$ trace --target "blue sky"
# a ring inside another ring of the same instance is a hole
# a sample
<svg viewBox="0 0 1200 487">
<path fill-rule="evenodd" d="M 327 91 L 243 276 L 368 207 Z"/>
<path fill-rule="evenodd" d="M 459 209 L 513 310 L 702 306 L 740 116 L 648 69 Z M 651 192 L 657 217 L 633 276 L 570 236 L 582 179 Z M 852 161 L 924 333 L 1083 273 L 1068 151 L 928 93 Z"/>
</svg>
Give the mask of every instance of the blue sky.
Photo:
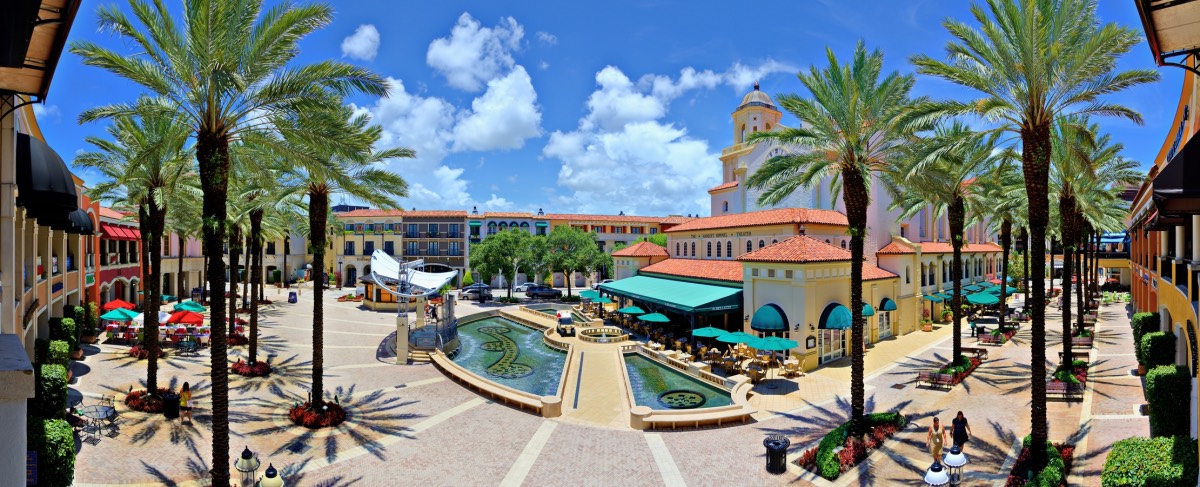
<svg viewBox="0 0 1200 487">
<path fill-rule="evenodd" d="M 860 38 L 884 51 L 888 70 L 914 71 L 907 59 L 918 52 L 940 57 L 949 38 L 939 23 L 947 16 L 967 20 L 969 3 L 961 0 L 893 0 L 751 3 L 661 0 L 590 2 L 404 2 L 403 8 L 382 0 L 331 1 L 337 12 L 333 24 L 302 41 L 299 62 L 336 58 L 368 67 L 390 80 L 393 90 L 387 99 L 356 96 L 349 101 L 384 127 L 386 145 L 416 148 L 419 158 L 389 164 L 411 183 L 411 195 L 399 203 L 409 209 L 545 210 L 549 212 L 602 212 L 650 215 L 708 213 L 707 189 L 720 182 L 718 154 L 733 141 L 730 115 L 756 78 L 767 93 L 802 92 L 795 71 L 823 61 L 826 45 L 845 58 Z M 103 124 L 78 125 L 77 114 L 96 105 L 135 99 L 139 88 L 99 69 L 82 66 L 76 55 L 64 53 L 46 106 L 38 107 L 39 121 L 48 141 L 67 159 L 86 147 L 84 136 L 103 133 Z M 1143 113 L 1145 126 L 1118 120 L 1099 121 L 1126 149 L 1125 154 L 1148 167 L 1166 136 L 1183 77 L 1182 69 L 1164 68 L 1161 82 L 1125 92 L 1111 98 Z M 89 39 L 129 53 L 116 38 L 95 28 L 96 1 L 84 2 L 71 33 L 72 40 Z M 1142 30 L 1132 1 L 1100 1 L 1100 17 Z M 971 94 L 936 78 L 918 76 L 915 95 L 966 98 Z M 1151 53 L 1143 41 L 1121 61 L 1122 68 L 1153 68 Z M 95 173 L 77 171 L 85 180 L 94 181 Z M 784 125 L 798 123 L 785 113 Z"/>
</svg>

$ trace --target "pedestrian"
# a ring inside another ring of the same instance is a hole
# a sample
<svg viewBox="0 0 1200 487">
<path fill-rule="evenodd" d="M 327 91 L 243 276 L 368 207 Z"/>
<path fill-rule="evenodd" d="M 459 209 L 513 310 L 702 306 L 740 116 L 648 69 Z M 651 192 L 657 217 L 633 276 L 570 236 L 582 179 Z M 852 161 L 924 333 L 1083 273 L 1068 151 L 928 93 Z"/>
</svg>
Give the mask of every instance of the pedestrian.
<svg viewBox="0 0 1200 487">
<path fill-rule="evenodd" d="M 971 432 L 969 424 L 962 411 L 958 411 L 956 417 L 952 421 L 952 433 L 953 445 L 962 449 L 969 440 Z"/>
<path fill-rule="evenodd" d="M 182 423 L 184 416 L 189 424 L 192 422 L 192 394 L 189 383 L 185 382 L 182 387 L 180 395 L 180 400 L 181 421 Z"/>
<path fill-rule="evenodd" d="M 437 321 L 438 319 L 437 306 L 431 306 L 431 310 L 430 312 L 432 320 Z"/>
<path fill-rule="evenodd" d="M 928 429 L 927 438 L 927 446 L 930 450 L 935 462 L 940 463 L 942 460 L 942 452 L 946 433 L 940 422 L 939 418 L 934 417 L 932 426 Z"/>
<path fill-rule="evenodd" d="M 976 324 L 974 320 L 971 320 L 969 323 L 972 337 L 976 337 L 977 335 L 977 331 Z"/>
</svg>

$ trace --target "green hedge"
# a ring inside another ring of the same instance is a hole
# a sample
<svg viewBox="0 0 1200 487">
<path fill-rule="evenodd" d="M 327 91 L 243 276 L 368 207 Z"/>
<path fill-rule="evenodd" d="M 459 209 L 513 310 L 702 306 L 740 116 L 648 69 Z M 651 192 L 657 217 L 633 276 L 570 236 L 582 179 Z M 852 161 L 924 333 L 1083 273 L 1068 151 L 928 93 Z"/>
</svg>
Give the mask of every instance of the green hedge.
<svg viewBox="0 0 1200 487">
<path fill-rule="evenodd" d="M 1101 487 L 1164 487 L 1200 485 L 1197 464 L 1197 440 L 1185 436 L 1151 438 L 1129 438 L 1115 442 L 1108 453 L 1101 476 Z"/>
<path fill-rule="evenodd" d="M 1152 437 L 1169 436 L 1190 430 L 1190 397 L 1191 381 L 1189 369 L 1184 366 L 1165 365 L 1156 367 L 1146 374 L 1146 395 L 1150 408 L 1150 429 Z"/>
<path fill-rule="evenodd" d="M 1159 315 L 1155 313 L 1141 312 L 1133 315 L 1131 319 L 1131 326 L 1133 334 L 1135 354 L 1139 363 L 1144 365 L 1146 363 L 1141 351 L 1140 343 L 1141 345 L 1142 336 L 1146 333 L 1159 330 Z"/>
<path fill-rule="evenodd" d="M 818 446 L 816 462 L 819 475 L 828 480 L 835 480 L 840 474 L 840 461 L 838 455 L 834 450 L 844 445 L 849 434 L 851 426 L 848 422 L 834 429 L 824 436 Z M 897 412 L 888 412 L 886 413 L 875 413 L 864 415 L 864 421 L 867 427 L 871 427 L 884 424 L 893 424 L 899 429 L 903 429 L 907 424 L 907 419 L 901 414 Z"/>
<path fill-rule="evenodd" d="M 79 336 L 76 329 L 75 321 L 70 318 L 50 318 L 49 323 L 51 340 L 62 340 L 67 342 L 72 351 L 78 348 L 79 344 Z"/>
<path fill-rule="evenodd" d="M 1066 466 L 1058 449 L 1054 446 L 1052 442 L 1047 441 L 1045 448 L 1046 448 L 1047 465 L 1025 484 L 1026 487 L 1061 487 L 1065 482 L 1066 478 Z M 1023 447 L 1027 449 L 1030 448 L 1032 441 L 1031 435 L 1026 435 L 1023 440 Z"/>
<path fill-rule="evenodd" d="M 1174 334 L 1160 331 L 1143 333 L 1139 344 L 1141 356 L 1146 366 L 1151 367 L 1173 364 L 1175 359 L 1176 345 L 1176 338 Z"/>
<path fill-rule="evenodd" d="M 63 340 L 51 340 L 48 346 L 44 362 L 46 364 L 55 364 L 67 367 L 69 364 L 70 349 L 67 342 Z"/>
<path fill-rule="evenodd" d="M 39 366 L 36 382 L 35 396 L 31 406 L 30 414 L 36 416 L 49 419 L 61 419 L 66 408 L 68 391 L 66 367 L 52 363 Z"/>
<path fill-rule="evenodd" d="M 49 343 L 48 339 L 39 338 L 35 340 L 35 349 L 34 364 L 41 364 L 46 363 L 48 353 Z"/>
<path fill-rule="evenodd" d="M 37 451 L 38 458 L 37 485 L 43 487 L 69 487 L 73 482 L 75 456 L 73 431 L 69 424 L 63 419 L 45 419 L 30 417 L 27 426 L 27 446 L 30 450 Z"/>
</svg>

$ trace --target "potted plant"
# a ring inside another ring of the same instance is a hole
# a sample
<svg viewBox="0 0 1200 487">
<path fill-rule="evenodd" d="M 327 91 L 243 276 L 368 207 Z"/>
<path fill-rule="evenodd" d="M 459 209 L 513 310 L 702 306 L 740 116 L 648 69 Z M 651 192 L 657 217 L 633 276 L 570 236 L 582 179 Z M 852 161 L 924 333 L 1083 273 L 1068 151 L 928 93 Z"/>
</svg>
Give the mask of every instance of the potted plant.
<svg viewBox="0 0 1200 487">
<path fill-rule="evenodd" d="M 927 332 L 932 332 L 933 330 L 932 325 L 932 321 L 928 319 L 923 319 L 921 322 L 922 327 L 922 331 Z"/>
<path fill-rule="evenodd" d="M 97 317 L 97 305 L 91 301 L 82 306 L 75 306 L 75 315 L 77 323 L 80 329 L 80 341 L 89 344 L 95 344 L 98 340 L 98 335 L 96 327 Z"/>
<path fill-rule="evenodd" d="M 952 310 L 948 309 L 943 309 L 940 316 L 941 318 L 941 322 L 947 322 L 953 318 L 953 314 Z"/>
</svg>

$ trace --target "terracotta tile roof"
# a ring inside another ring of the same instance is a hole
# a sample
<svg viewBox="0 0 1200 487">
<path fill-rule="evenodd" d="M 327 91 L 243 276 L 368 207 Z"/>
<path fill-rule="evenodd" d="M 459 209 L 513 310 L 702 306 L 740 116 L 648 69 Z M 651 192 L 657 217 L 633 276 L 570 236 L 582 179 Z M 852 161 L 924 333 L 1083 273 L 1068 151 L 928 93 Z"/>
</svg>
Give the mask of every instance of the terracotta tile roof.
<svg viewBox="0 0 1200 487">
<path fill-rule="evenodd" d="M 734 282 L 743 282 L 741 262 L 730 260 L 711 260 L 670 258 L 661 262 L 642 268 L 638 273 L 653 273 L 685 277 Z"/>
<path fill-rule="evenodd" d="M 924 242 L 919 244 L 923 253 L 953 253 L 953 246 L 947 242 Z M 916 252 L 915 248 L 910 246 L 893 241 L 878 251 L 877 254 L 910 254 Z M 1003 250 L 999 245 L 992 243 L 985 244 L 968 244 L 963 247 L 962 252 L 966 253 L 989 252 L 999 252 Z"/>
<path fill-rule="evenodd" d="M 370 209 L 360 209 L 347 212 L 336 213 L 336 217 L 436 217 L 465 218 L 468 213 L 464 210 L 394 210 Z"/>
<path fill-rule="evenodd" d="M 526 212 L 485 212 L 483 215 L 484 218 L 531 218 L 533 217 L 532 213 Z"/>
<path fill-rule="evenodd" d="M 125 218 L 126 214 L 116 210 L 106 207 L 101 206 L 99 210 L 99 216 L 105 218 L 109 218 L 113 219 L 118 220 Z"/>
<path fill-rule="evenodd" d="M 783 208 L 745 213 L 716 216 L 695 219 L 672 228 L 668 232 L 677 232 L 740 227 L 788 224 L 826 224 L 847 226 L 848 222 L 845 215 L 837 211 L 800 208 Z"/>
<path fill-rule="evenodd" d="M 663 223 L 664 217 L 620 215 L 575 214 L 567 214 L 551 213 L 540 217 L 549 220 L 589 221 L 614 222 L 637 223 Z"/>
<path fill-rule="evenodd" d="M 619 250 L 612 253 L 613 256 L 622 257 L 656 257 L 660 256 L 664 257 L 668 256 L 666 249 L 656 244 L 647 241 L 643 241 Z"/>
<path fill-rule="evenodd" d="M 739 186 L 739 182 L 735 180 L 735 181 L 728 182 L 714 187 L 708 190 L 709 193 L 719 192 L 727 189 L 734 188 Z"/>
<path fill-rule="evenodd" d="M 852 258 L 849 251 L 826 243 L 808 236 L 795 236 L 778 243 L 741 255 L 737 260 L 751 262 L 773 262 L 796 263 L 839 261 L 848 261 Z"/>
<path fill-rule="evenodd" d="M 862 271 L 863 273 L 863 280 L 866 281 L 893 278 L 898 278 L 898 275 L 867 262 L 864 262 Z"/>
<path fill-rule="evenodd" d="M 695 217 L 691 217 L 678 215 L 672 215 L 662 219 L 661 223 L 664 224 L 678 225 L 696 219 Z"/>
</svg>

